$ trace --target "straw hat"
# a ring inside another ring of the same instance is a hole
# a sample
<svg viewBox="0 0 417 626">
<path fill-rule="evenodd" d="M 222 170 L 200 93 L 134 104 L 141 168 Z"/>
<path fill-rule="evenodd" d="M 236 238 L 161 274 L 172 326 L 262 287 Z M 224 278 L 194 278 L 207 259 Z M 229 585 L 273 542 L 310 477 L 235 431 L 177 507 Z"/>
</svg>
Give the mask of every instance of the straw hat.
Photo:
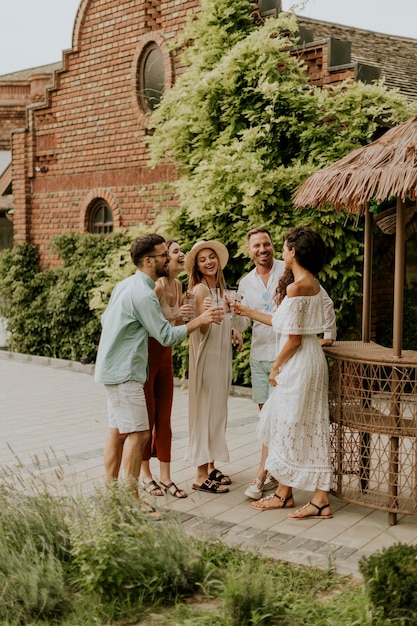
<svg viewBox="0 0 417 626">
<path fill-rule="evenodd" d="M 197 254 L 202 250 L 208 248 L 213 250 L 217 254 L 222 270 L 226 266 L 229 256 L 227 248 L 221 243 L 215 240 L 200 240 L 194 244 L 190 252 L 186 255 L 185 262 L 185 269 L 186 273 L 190 275 L 192 271 L 195 261 Z"/>
</svg>

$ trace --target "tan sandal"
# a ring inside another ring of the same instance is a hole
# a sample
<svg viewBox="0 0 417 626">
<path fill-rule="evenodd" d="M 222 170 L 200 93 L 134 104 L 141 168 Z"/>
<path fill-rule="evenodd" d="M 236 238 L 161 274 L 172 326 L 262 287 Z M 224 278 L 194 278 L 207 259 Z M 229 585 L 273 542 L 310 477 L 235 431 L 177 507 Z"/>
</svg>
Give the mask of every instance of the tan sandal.
<svg viewBox="0 0 417 626">
<path fill-rule="evenodd" d="M 321 506 L 319 506 L 314 503 L 310 501 L 302 507 L 293 513 L 288 515 L 288 518 L 292 520 L 315 519 L 331 519 L 333 516 L 331 512 L 325 516 L 321 512 L 327 508 L 330 508 L 330 503 L 327 503 Z M 301 515 L 297 515 L 309 506 L 313 506 L 318 511 L 311 514 Z"/>
<path fill-rule="evenodd" d="M 293 508 L 295 505 L 294 499 L 292 494 L 284 498 L 275 493 L 271 495 L 263 498 L 256 502 L 251 503 L 252 508 L 262 511 L 267 510 L 273 510 L 287 508 Z M 275 502 L 274 498 L 275 499 L 279 502 Z M 266 503 L 270 503 L 267 506 Z"/>
</svg>

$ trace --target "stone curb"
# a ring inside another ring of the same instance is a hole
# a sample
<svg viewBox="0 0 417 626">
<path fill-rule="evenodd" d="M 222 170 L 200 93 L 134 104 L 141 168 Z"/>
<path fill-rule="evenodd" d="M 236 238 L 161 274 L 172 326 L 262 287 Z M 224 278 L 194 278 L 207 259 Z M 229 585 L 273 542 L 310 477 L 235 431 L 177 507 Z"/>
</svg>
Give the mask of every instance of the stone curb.
<svg viewBox="0 0 417 626">
<path fill-rule="evenodd" d="M 20 362 L 52 367 L 58 369 L 69 369 L 75 372 L 84 373 L 94 375 L 95 364 L 84 364 L 80 362 L 62 359 L 13 352 L 0 348 L 0 359 L 5 360 L 11 359 Z M 231 386 L 230 396 L 243 397 L 251 398 L 251 387 Z M 174 385 L 179 388 L 188 389 L 188 380 L 184 379 L 174 378 Z"/>
</svg>

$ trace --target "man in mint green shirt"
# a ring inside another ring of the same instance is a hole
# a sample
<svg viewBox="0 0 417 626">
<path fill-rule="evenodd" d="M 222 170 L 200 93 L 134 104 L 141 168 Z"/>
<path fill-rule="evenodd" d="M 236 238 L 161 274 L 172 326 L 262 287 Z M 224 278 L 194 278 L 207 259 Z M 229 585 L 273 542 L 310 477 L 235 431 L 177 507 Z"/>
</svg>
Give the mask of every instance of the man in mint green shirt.
<svg viewBox="0 0 417 626">
<path fill-rule="evenodd" d="M 189 334 L 203 325 L 221 321 L 222 312 L 220 308 L 211 308 L 186 324 L 174 327 L 162 316 L 159 301 L 154 291 L 156 278 L 168 275 L 169 254 L 163 237 L 151 234 L 136 238 L 131 245 L 131 258 L 137 269 L 135 274 L 117 284 L 113 291 L 107 308 L 102 317 L 102 328 L 95 368 L 95 381 L 105 385 L 108 401 L 109 430 L 104 453 L 105 479 L 108 486 L 118 479 L 122 458 L 126 479 L 134 492 L 134 496 L 139 499 L 138 482 L 144 447 L 150 435 L 148 417 L 143 387 L 147 377 L 148 351 L 148 335 L 152 336 L 165 347 L 182 342 Z"/>
</svg>

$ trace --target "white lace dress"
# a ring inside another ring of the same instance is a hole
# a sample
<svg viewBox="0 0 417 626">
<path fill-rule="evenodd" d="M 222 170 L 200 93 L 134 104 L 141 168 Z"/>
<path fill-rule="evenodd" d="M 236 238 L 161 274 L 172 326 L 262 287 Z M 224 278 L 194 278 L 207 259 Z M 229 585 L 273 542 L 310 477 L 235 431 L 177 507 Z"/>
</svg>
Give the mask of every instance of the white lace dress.
<svg viewBox="0 0 417 626">
<path fill-rule="evenodd" d="M 332 473 L 330 453 L 328 391 L 328 372 L 326 359 L 317 337 L 318 333 L 322 332 L 324 319 L 322 291 L 313 296 L 285 297 L 274 316 L 272 322 L 273 328 L 279 335 L 279 351 L 282 347 L 290 334 L 302 335 L 302 342 L 295 354 L 283 365 L 277 379 L 277 384 L 261 411 L 257 437 L 269 448 L 268 456 L 265 467 L 274 477 L 285 485 L 312 491 L 316 489 L 330 490 Z"/>
</svg>

